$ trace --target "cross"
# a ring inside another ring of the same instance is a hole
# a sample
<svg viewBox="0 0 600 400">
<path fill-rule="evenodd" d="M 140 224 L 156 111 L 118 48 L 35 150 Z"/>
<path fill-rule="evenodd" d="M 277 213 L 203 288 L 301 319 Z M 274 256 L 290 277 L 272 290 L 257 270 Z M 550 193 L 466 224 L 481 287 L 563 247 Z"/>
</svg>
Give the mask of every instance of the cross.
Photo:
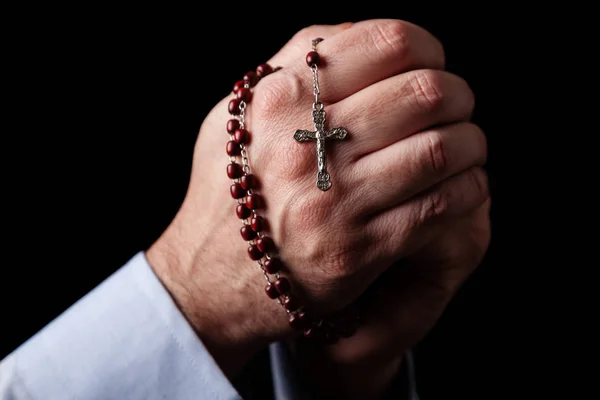
<svg viewBox="0 0 600 400">
<path fill-rule="evenodd" d="M 345 139 L 348 133 L 346 129 L 341 127 L 325 130 L 324 127 L 326 117 L 326 113 L 321 104 L 321 108 L 314 108 L 312 113 L 315 131 L 297 130 L 294 135 L 294 139 L 298 142 L 316 141 L 317 147 L 317 152 L 318 170 L 316 183 L 318 188 L 323 191 L 327 191 L 332 185 L 329 174 L 327 171 L 325 143 L 326 139 L 336 139 L 341 140 Z"/>
</svg>

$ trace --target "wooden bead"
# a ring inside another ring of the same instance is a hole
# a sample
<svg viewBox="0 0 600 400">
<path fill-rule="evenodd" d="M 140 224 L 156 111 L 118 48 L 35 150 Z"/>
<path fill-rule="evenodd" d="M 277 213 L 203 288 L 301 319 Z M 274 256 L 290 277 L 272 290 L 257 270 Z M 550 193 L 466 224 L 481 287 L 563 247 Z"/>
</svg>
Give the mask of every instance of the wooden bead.
<svg viewBox="0 0 600 400">
<path fill-rule="evenodd" d="M 300 311 L 302 312 L 297 313 L 298 318 L 302 321 L 307 325 L 311 323 L 312 322 L 312 318 L 310 314 L 305 311 Z"/>
<path fill-rule="evenodd" d="M 306 56 L 306 63 L 307 63 L 309 67 L 318 66 L 320 63 L 320 58 L 319 54 L 315 51 L 310 51 Z"/>
<path fill-rule="evenodd" d="M 237 129 L 234 133 L 233 137 L 234 141 L 240 144 L 244 144 L 248 143 L 249 138 L 249 134 L 247 130 L 245 129 Z"/>
<path fill-rule="evenodd" d="M 259 208 L 262 206 L 260 197 L 256 194 L 253 193 L 253 194 L 246 196 L 246 206 L 251 209 L 254 210 Z"/>
<path fill-rule="evenodd" d="M 264 228 L 264 226 L 263 221 L 264 223 L 263 217 L 259 216 L 257 216 L 252 218 L 250 223 L 253 230 L 257 232 L 261 232 Z M 244 187 L 244 186 L 243 182 L 240 182 L 245 189 L 248 187 Z M 246 175 L 249 176 L 251 175 Z"/>
<path fill-rule="evenodd" d="M 233 93 L 236 94 L 240 89 L 244 88 L 244 86 L 246 82 L 244 80 L 240 80 L 236 82 L 233 87 Z"/>
<path fill-rule="evenodd" d="M 316 327 L 309 327 L 311 328 L 306 328 L 303 333 L 305 338 L 314 339 L 321 338 L 323 334 L 323 332 L 320 328 Z"/>
<path fill-rule="evenodd" d="M 243 172 L 243 171 L 242 167 L 238 164 L 234 162 L 227 165 L 227 174 L 230 179 L 236 179 L 242 176 Z"/>
<path fill-rule="evenodd" d="M 241 148 L 239 144 L 233 141 L 229 141 L 226 146 L 226 153 L 230 156 L 236 156 L 241 154 Z"/>
<path fill-rule="evenodd" d="M 289 311 L 295 311 L 298 307 L 298 303 L 292 298 L 288 296 L 288 297 L 285 298 L 283 302 L 284 307 Z"/>
<path fill-rule="evenodd" d="M 243 189 L 239 183 L 236 183 L 230 186 L 230 190 L 231 196 L 235 199 L 239 199 L 245 196 L 247 192 Z"/>
<path fill-rule="evenodd" d="M 267 237 L 263 237 L 258 239 L 257 238 L 256 244 L 259 250 L 264 253 L 267 252 L 271 251 L 275 249 L 274 243 L 271 238 Z"/>
<path fill-rule="evenodd" d="M 272 67 L 268 64 L 265 64 L 267 63 L 259 65 L 256 69 L 256 73 L 259 77 L 263 77 L 268 75 L 273 72 L 273 71 Z"/>
<path fill-rule="evenodd" d="M 240 103 L 241 101 L 238 99 L 233 99 L 229 102 L 228 106 L 228 110 L 231 115 L 239 115 L 240 113 L 240 107 L 239 109 Z"/>
<path fill-rule="evenodd" d="M 262 258 L 264 255 L 257 247 L 256 245 L 250 245 L 248 249 L 248 253 L 251 259 L 255 261 L 256 261 Z"/>
<path fill-rule="evenodd" d="M 282 277 L 278 279 L 277 279 L 274 284 L 280 294 L 286 294 L 291 288 L 291 286 L 289 282 L 286 278 Z"/>
<path fill-rule="evenodd" d="M 238 99 L 247 103 L 249 103 L 251 98 L 251 92 L 249 89 L 245 88 L 241 88 L 237 91 L 236 95 L 237 99 Z"/>
<path fill-rule="evenodd" d="M 265 271 L 270 274 L 274 274 L 278 272 L 282 267 L 282 262 L 277 258 L 270 258 L 272 259 L 268 259 L 263 263 Z"/>
<path fill-rule="evenodd" d="M 248 225 L 244 225 L 240 230 L 241 235 L 244 240 L 249 241 L 253 239 L 257 236 L 256 232 Z"/>
<path fill-rule="evenodd" d="M 227 123 L 227 132 L 230 134 L 234 134 L 234 133 L 240 126 L 240 122 L 236 119 L 229 119 Z"/>
<path fill-rule="evenodd" d="M 248 218 L 252 214 L 251 210 L 246 207 L 245 204 L 238 204 L 236 207 L 236 214 L 240 219 L 244 219 Z"/>
<path fill-rule="evenodd" d="M 279 297 L 279 293 L 276 289 L 272 284 L 267 284 L 266 288 L 265 286 L 265 291 L 267 294 L 271 299 L 275 299 Z"/>
<path fill-rule="evenodd" d="M 254 175 L 250 174 L 246 174 L 241 177 L 240 182 L 240 183 L 244 189 L 250 189 L 255 187 L 256 180 L 255 179 Z"/>
<path fill-rule="evenodd" d="M 303 330 L 305 327 L 303 323 L 298 317 L 293 314 L 289 314 L 289 318 L 288 321 L 290 326 L 295 329 L 299 330 Z"/>
<path fill-rule="evenodd" d="M 248 82 L 250 84 L 250 88 L 251 87 L 255 86 L 259 79 L 259 78 L 254 71 L 249 71 L 244 75 L 243 80 Z"/>
</svg>

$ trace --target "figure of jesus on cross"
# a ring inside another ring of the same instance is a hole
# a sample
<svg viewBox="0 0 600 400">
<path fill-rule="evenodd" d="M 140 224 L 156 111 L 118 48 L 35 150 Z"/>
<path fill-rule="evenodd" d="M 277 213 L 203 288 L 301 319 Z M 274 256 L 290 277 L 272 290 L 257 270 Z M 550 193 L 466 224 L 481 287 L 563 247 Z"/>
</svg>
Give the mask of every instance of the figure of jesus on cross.
<svg viewBox="0 0 600 400">
<path fill-rule="evenodd" d="M 326 152 L 325 145 L 326 139 L 336 139 L 341 140 L 345 139 L 348 133 L 346 129 L 341 127 L 328 130 L 324 129 L 326 114 L 322 103 L 318 102 L 313 109 L 312 113 L 315 131 L 297 130 L 294 135 L 294 139 L 299 142 L 316 141 L 317 147 L 317 160 L 318 164 L 317 183 L 317 187 L 323 191 L 327 191 L 332 185 L 330 177 L 327 171 L 326 160 Z"/>
</svg>

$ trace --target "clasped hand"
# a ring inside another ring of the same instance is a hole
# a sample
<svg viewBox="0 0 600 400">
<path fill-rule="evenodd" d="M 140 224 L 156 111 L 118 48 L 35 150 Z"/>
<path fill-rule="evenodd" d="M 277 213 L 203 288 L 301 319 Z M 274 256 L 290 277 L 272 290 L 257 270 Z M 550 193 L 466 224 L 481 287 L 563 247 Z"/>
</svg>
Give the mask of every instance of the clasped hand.
<svg viewBox="0 0 600 400">
<path fill-rule="evenodd" d="M 308 27 L 297 34 L 268 63 L 284 68 L 264 78 L 256 87 L 246 119 L 253 138 L 248 148 L 254 174 L 259 178 L 269 229 L 286 267 L 284 273 L 298 290 L 304 303 L 323 312 L 333 312 L 361 300 L 365 293 L 368 323 L 354 336 L 328 348 L 317 344 L 295 344 L 304 348 L 300 362 L 316 371 L 323 367 L 339 369 L 339 376 L 351 377 L 362 371 L 353 394 L 362 393 L 367 397 L 382 390 L 396 372 L 403 353 L 416 343 L 433 325 L 462 282 L 481 261 L 490 239 L 488 183 L 482 167 L 486 160 L 486 139 L 480 128 L 469 122 L 475 98 L 466 81 L 444 70 L 444 51 L 439 41 L 420 27 L 399 20 L 371 20 L 350 24 Z M 269 342 L 294 338 L 282 309 L 265 295 L 259 268 L 248 259 L 229 191 L 230 182 L 225 173 L 224 147 L 226 140 L 227 98 L 213 108 L 201 127 L 194 154 L 193 169 L 187 197 L 171 225 L 146 254 L 152 266 L 225 373 L 233 377 L 246 361 Z M 316 158 L 314 147 L 297 143 L 292 137 L 295 130 L 311 128 L 312 78 L 303 59 L 314 37 L 326 38 L 318 47 L 325 63 L 320 69 L 321 99 L 327 106 L 327 125 L 346 127 L 349 133 L 346 141 L 328 143 L 328 166 L 334 185 L 327 193 L 315 188 Z M 336 382 L 320 382 L 315 372 L 314 383 L 324 391 L 335 389 Z"/>
</svg>

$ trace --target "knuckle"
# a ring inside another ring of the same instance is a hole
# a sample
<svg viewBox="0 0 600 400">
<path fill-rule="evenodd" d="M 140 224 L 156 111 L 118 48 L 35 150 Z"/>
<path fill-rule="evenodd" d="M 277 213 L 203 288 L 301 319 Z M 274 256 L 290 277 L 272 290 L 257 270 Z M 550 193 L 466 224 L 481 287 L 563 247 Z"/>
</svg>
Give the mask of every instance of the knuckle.
<svg viewBox="0 0 600 400">
<path fill-rule="evenodd" d="M 437 175 L 443 174 L 447 169 L 447 159 L 443 136 L 439 131 L 431 131 L 425 135 L 426 156 L 426 166 Z"/>
<path fill-rule="evenodd" d="M 424 196 L 420 203 L 417 224 L 424 224 L 445 214 L 448 209 L 449 205 L 448 192 L 442 189 L 440 190 L 436 190 Z"/>
<path fill-rule="evenodd" d="M 287 137 L 282 141 L 282 135 L 288 135 L 285 121 L 298 119 L 300 117 L 292 115 L 292 105 L 297 103 L 303 94 L 302 83 L 295 72 L 282 72 L 274 75 L 270 81 L 265 85 L 256 89 L 253 100 L 255 107 L 251 108 L 251 119 L 259 121 L 262 131 L 275 133 L 269 136 L 266 144 L 270 153 L 277 156 L 269 158 L 266 162 L 274 176 L 292 180 L 305 179 L 309 170 L 315 163 L 314 147 L 307 144 L 299 143 Z M 303 126 L 299 122 L 298 126 Z"/>
<path fill-rule="evenodd" d="M 272 117 L 273 113 L 280 113 L 285 110 L 298 99 L 302 91 L 302 83 L 297 75 L 293 73 L 282 72 L 274 75 L 267 85 L 257 87 L 253 100 L 259 113 L 261 118 L 267 116 Z"/>
<path fill-rule="evenodd" d="M 445 98 L 445 94 L 442 87 L 441 77 L 438 72 L 431 70 L 421 70 L 414 73 L 410 80 L 410 84 L 412 89 L 412 99 L 414 104 L 419 110 L 427 112 L 433 112 L 438 110 L 442 105 Z"/>
<path fill-rule="evenodd" d="M 385 54 L 398 53 L 408 54 L 409 45 L 408 34 L 408 28 L 407 24 L 399 20 L 380 20 L 370 25 L 368 31 L 373 45 L 381 52 Z"/>
<path fill-rule="evenodd" d="M 294 38 L 296 41 L 304 43 L 305 42 L 309 39 L 312 39 L 315 31 L 316 31 L 318 25 L 314 24 L 303 28 L 297 32 L 294 36 Z"/>
<path fill-rule="evenodd" d="M 350 247 L 341 247 L 334 251 L 330 252 L 325 260 L 325 265 L 329 265 L 329 273 L 338 281 L 356 272 L 357 268 L 355 261 L 357 257 L 354 255 Z"/>
<path fill-rule="evenodd" d="M 270 154 L 277 154 L 269 160 L 269 170 L 275 178 L 282 179 L 293 182 L 301 181 L 307 180 L 316 163 L 314 151 L 309 144 L 303 143 L 298 143 L 293 140 L 280 140 L 276 136 L 269 142 Z"/>
</svg>

